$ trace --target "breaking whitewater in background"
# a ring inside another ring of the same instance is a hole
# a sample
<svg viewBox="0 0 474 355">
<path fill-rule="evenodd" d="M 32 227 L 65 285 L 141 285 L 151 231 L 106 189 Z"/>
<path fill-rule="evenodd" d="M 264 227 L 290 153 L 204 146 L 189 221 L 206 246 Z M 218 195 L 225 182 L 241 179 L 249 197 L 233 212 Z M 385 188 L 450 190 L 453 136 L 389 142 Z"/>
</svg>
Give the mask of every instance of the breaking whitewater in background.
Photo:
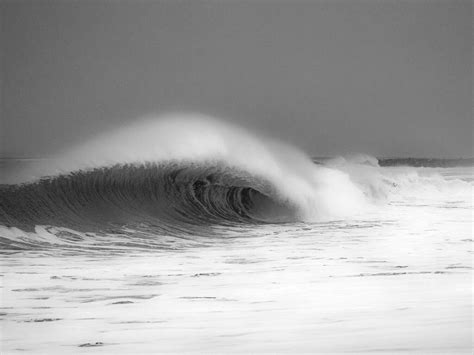
<svg viewBox="0 0 474 355">
<path fill-rule="evenodd" d="M 472 344 L 472 190 L 474 178 L 472 159 L 379 159 L 361 154 L 330 159 L 311 159 L 293 147 L 202 116 L 171 115 L 160 119 L 153 119 L 101 136 L 52 159 L 3 160 L 0 191 L 1 299 L 1 352 L 67 353 L 92 352 L 112 353 L 163 352 L 343 352 L 347 351 L 470 352 Z"/>
</svg>

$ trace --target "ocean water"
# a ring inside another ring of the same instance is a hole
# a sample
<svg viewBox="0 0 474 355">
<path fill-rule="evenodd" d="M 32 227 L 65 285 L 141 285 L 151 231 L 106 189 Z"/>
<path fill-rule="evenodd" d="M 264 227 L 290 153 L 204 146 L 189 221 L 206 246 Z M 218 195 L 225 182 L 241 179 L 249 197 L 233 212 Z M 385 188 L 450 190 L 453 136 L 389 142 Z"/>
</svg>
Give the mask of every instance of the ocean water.
<svg viewBox="0 0 474 355">
<path fill-rule="evenodd" d="M 360 155 L 314 162 L 295 149 L 230 126 L 200 119 L 196 120 L 149 121 L 97 139 L 51 160 L 2 160 L 2 184 L 0 188 L 0 289 L 1 353 L 82 354 L 228 352 L 385 353 L 472 353 L 472 274 L 473 168 L 467 164 L 440 160 L 424 168 L 419 158 L 414 168 L 409 160 L 383 164 L 373 157 Z M 207 127 L 204 137 L 183 133 L 183 126 Z"/>
</svg>

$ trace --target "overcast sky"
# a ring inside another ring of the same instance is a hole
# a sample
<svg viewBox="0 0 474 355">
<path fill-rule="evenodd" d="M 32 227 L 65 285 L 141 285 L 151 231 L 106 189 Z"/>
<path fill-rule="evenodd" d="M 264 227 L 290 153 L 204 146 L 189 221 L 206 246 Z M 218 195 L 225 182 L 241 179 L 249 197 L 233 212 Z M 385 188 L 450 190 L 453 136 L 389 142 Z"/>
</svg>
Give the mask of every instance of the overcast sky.
<svg viewBox="0 0 474 355">
<path fill-rule="evenodd" d="M 374 1 L 309 1 L 170 0 L 166 1 L 5 1 L 1 3 L 2 27 L 1 50 L 2 58 L 1 83 L 2 156 L 44 156 L 52 154 L 151 112 L 178 110 L 194 111 L 228 118 L 243 126 L 257 129 L 298 145 L 312 155 L 331 155 L 352 152 L 361 152 L 382 156 L 416 156 L 443 157 L 472 156 L 472 2 L 451 0 Z"/>
</svg>

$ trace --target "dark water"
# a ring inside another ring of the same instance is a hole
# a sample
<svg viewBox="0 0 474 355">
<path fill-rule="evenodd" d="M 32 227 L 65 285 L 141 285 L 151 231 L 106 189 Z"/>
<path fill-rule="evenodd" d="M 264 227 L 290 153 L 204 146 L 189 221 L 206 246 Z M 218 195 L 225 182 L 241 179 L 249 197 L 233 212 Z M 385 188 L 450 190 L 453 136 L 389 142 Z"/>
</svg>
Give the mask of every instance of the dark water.
<svg viewBox="0 0 474 355">
<path fill-rule="evenodd" d="M 424 167 L 438 167 L 442 168 L 457 167 L 474 167 L 474 158 L 445 159 L 431 158 L 379 158 L 378 160 L 380 166 L 401 166 Z"/>
</svg>

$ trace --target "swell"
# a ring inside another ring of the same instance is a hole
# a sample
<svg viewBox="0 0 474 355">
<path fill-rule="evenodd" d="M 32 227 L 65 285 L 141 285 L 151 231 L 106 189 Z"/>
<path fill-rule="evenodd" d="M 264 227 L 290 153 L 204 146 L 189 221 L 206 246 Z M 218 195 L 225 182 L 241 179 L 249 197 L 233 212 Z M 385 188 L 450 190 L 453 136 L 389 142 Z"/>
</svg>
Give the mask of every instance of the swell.
<svg viewBox="0 0 474 355">
<path fill-rule="evenodd" d="M 42 179 L 36 182 L 18 185 L 2 185 L 0 192 L 0 224 L 9 227 L 16 227 L 26 231 L 33 231 L 36 225 L 46 225 L 66 227 L 79 231 L 104 231 L 133 225 L 135 229 L 139 226 L 153 227 L 155 233 L 171 235 L 188 232 L 195 233 L 197 228 L 216 224 L 221 225 L 249 224 L 292 221 L 296 219 L 296 209 L 288 202 L 280 198 L 270 182 L 262 178 L 222 163 L 202 164 L 168 162 L 158 164 L 120 165 L 73 172 L 69 174 Z"/>
<path fill-rule="evenodd" d="M 174 247 L 182 242 L 192 243 L 247 234 L 261 224 L 299 221 L 303 223 L 339 219 L 366 208 L 367 202 L 363 191 L 342 169 L 314 164 L 308 156 L 296 148 L 275 140 L 212 118 L 193 114 L 174 114 L 161 117 L 150 117 L 95 137 L 53 157 L 30 162 L 22 167 L 11 167 L 8 174 L 0 177 L 6 185 L 0 186 L 0 249 L 65 248 L 77 248 L 86 250 L 90 248 L 129 247 L 151 248 Z"/>
</svg>

